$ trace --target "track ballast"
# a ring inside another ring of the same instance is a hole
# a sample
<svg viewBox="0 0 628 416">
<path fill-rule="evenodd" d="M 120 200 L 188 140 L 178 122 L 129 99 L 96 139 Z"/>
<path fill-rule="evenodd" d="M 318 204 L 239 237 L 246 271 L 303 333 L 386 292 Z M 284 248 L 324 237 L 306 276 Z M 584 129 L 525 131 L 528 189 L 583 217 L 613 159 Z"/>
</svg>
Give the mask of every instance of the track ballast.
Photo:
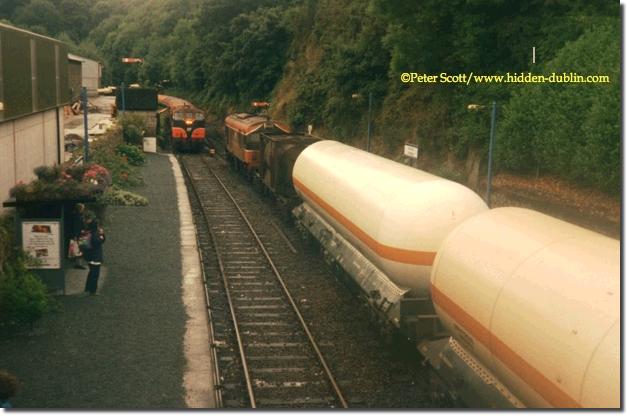
<svg viewBox="0 0 628 416">
<path fill-rule="evenodd" d="M 204 217 L 214 248 L 220 274 L 207 282 L 209 292 L 217 295 L 221 292 L 229 312 L 231 328 L 226 325 L 214 325 L 215 344 L 220 346 L 220 338 L 224 338 L 232 348 L 218 354 L 222 361 L 231 361 L 230 370 L 221 374 L 225 379 L 222 392 L 226 406 L 247 407 L 347 407 L 346 401 L 328 365 L 272 259 L 273 247 L 267 250 L 236 201 L 202 158 L 184 157 L 182 161 Z M 238 382 L 237 372 L 245 382 Z M 235 375 L 234 380 L 226 380 L 231 374 Z"/>
</svg>

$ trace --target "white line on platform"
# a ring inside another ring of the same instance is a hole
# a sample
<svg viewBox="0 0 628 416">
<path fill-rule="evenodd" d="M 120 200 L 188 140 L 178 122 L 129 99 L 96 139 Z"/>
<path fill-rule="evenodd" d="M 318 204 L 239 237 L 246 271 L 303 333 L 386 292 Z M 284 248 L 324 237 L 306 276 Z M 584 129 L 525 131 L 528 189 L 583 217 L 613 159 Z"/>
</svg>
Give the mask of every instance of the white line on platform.
<svg viewBox="0 0 628 416">
<path fill-rule="evenodd" d="M 183 379 L 186 406 L 190 408 L 215 408 L 214 391 L 211 356 L 209 346 L 208 324 L 201 270 L 196 241 L 196 233 L 184 178 L 178 162 L 174 156 L 169 156 L 172 167 L 176 185 L 180 225 L 182 268 L 182 298 L 188 317 L 184 339 L 184 352 L 186 359 L 186 366 Z"/>
</svg>

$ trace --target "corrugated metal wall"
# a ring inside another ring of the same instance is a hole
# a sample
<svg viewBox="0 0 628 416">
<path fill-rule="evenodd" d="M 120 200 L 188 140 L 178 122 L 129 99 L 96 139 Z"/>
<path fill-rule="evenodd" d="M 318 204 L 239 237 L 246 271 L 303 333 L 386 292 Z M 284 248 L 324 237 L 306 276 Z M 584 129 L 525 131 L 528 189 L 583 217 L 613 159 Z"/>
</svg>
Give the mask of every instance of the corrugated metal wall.
<svg viewBox="0 0 628 416">
<path fill-rule="evenodd" d="M 0 23 L 0 103 L 0 122 L 6 121 L 53 108 L 62 106 L 70 102 L 70 89 L 68 83 L 68 68 L 67 49 L 64 44 L 53 39 L 41 36 L 6 25 Z"/>
</svg>

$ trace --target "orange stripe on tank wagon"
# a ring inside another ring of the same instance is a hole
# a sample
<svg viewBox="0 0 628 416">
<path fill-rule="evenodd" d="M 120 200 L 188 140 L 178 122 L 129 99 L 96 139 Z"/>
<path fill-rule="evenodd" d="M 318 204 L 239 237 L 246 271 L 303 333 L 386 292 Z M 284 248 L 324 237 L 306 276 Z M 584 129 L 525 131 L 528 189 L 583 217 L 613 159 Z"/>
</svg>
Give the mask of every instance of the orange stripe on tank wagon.
<svg viewBox="0 0 628 416">
<path fill-rule="evenodd" d="M 408 250 L 385 245 L 378 242 L 343 215 L 302 183 L 297 178 L 293 177 L 294 186 L 306 195 L 355 236 L 381 257 L 394 261 L 407 264 L 429 266 L 433 264 L 436 253 L 432 252 Z"/>
<path fill-rule="evenodd" d="M 561 389 L 502 341 L 493 334 L 479 322 L 432 284 L 431 287 L 432 301 L 441 308 L 453 319 L 472 335 L 477 341 L 481 343 L 496 357 L 529 386 L 553 406 L 559 408 L 580 408 L 580 404 Z"/>
</svg>

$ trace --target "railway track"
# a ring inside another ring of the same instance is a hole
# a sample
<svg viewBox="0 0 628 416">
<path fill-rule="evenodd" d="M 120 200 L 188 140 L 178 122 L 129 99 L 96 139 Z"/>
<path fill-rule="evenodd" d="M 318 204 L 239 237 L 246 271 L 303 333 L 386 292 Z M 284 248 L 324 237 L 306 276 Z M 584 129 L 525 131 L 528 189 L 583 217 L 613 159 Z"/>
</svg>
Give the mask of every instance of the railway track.
<svg viewBox="0 0 628 416">
<path fill-rule="evenodd" d="M 213 326 L 215 356 L 219 364 L 221 397 L 224 407 L 309 408 L 348 407 L 347 401 L 326 360 L 301 313 L 298 303 L 291 294 L 273 260 L 274 247 L 266 247 L 235 199 L 203 158 L 183 155 L 179 159 L 193 194 L 194 206 L 205 224 L 197 224 L 200 251 L 214 250 L 215 258 L 203 256 L 206 286 Z"/>
</svg>

